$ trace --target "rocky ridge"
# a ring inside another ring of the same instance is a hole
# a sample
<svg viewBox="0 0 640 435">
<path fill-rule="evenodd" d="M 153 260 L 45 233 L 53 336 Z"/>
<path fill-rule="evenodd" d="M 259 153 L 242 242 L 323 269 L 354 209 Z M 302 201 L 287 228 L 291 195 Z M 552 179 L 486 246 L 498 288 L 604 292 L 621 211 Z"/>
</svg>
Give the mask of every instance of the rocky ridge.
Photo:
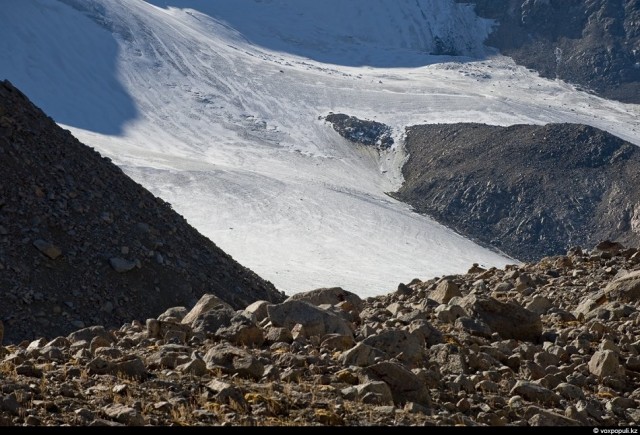
<svg viewBox="0 0 640 435">
<path fill-rule="evenodd" d="M 259 299 L 279 302 L 285 298 L 275 287 L 235 261 L 192 227 L 166 203 L 126 176 L 121 169 L 92 149 L 80 143 L 67 131 L 62 129 L 8 82 L 0 82 L 0 165 L 2 169 L 0 188 L 0 287 L 2 294 L 0 317 L 6 323 L 5 341 L 15 342 L 35 335 L 52 338 L 90 324 L 116 326 L 141 315 L 153 315 L 169 306 L 194 304 L 204 293 L 214 293 L 237 309 Z"/>
<path fill-rule="evenodd" d="M 538 71 L 544 78 L 559 78 L 594 92 L 603 97 L 636 104 L 640 104 L 640 0 L 455 0 L 461 3 L 474 3 L 477 15 L 496 20 L 496 26 L 485 43 L 499 49 L 502 54 L 512 57 L 517 63 Z"/>
<path fill-rule="evenodd" d="M 640 244 L 640 153 L 637 147 L 599 129 L 578 124 L 516 125 L 506 127 L 469 123 L 410 126 L 406 130 L 405 148 L 410 156 L 402 169 L 405 182 L 392 196 L 413 206 L 416 211 L 430 215 L 439 222 L 482 244 L 496 248 L 519 260 L 530 261 L 546 256 L 560 254 L 569 246 L 591 246 L 601 240 L 609 239 L 632 245 Z"/>
<path fill-rule="evenodd" d="M 386 295 L 363 299 L 341 288 L 328 288 L 297 294 L 280 303 L 260 301 L 236 310 L 213 295 L 205 295 L 190 309 L 178 305 L 144 321 L 134 320 L 114 330 L 94 325 L 51 340 L 35 337 L 18 344 L 0 346 L 0 423 L 7 425 L 155 426 L 200 425 L 265 426 L 409 426 L 413 425 L 460 426 L 628 426 L 640 423 L 640 250 L 607 241 L 590 250 L 572 248 L 564 255 L 543 258 L 539 262 L 487 269 L 474 264 L 466 274 L 411 281 Z"/>
</svg>

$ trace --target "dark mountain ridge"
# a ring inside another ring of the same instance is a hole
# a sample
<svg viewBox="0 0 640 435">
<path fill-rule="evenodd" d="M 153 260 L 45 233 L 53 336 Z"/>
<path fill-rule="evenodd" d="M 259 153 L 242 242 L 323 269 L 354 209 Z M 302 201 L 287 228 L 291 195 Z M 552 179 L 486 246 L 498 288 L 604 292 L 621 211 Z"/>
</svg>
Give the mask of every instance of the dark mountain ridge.
<svg viewBox="0 0 640 435">
<path fill-rule="evenodd" d="M 636 245 L 640 239 L 640 152 L 637 147 L 594 127 L 576 124 L 516 125 L 505 127 L 469 123 L 421 125 L 407 128 L 405 145 L 410 157 L 403 168 L 405 183 L 393 196 L 412 205 L 418 212 L 427 214 L 464 235 L 485 245 L 493 246 L 522 261 L 528 261 L 565 252 L 569 246 L 589 246 L 608 239 Z"/>
<path fill-rule="evenodd" d="M 486 44 L 497 48 L 505 55 L 512 57 L 517 63 L 537 71 L 545 78 L 559 78 L 594 92 L 603 97 L 629 103 L 640 104 L 640 0 L 455 0 L 462 3 L 474 3 L 477 15 L 498 21 Z"/>
<path fill-rule="evenodd" d="M 84 324 L 119 325 L 126 321 L 151 317 L 171 306 L 191 306 L 203 293 L 213 293 L 237 309 L 259 299 L 279 302 L 285 296 L 271 284 L 238 263 L 195 229 L 167 203 L 155 196 L 124 174 L 121 169 L 62 129 L 7 81 L 0 84 L 0 166 L 3 172 L 0 187 L 0 286 L 3 301 L 0 305 L 0 317 L 5 323 L 5 342 L 38 335 L 53 337 L 66 334 Z"/>
</svg>

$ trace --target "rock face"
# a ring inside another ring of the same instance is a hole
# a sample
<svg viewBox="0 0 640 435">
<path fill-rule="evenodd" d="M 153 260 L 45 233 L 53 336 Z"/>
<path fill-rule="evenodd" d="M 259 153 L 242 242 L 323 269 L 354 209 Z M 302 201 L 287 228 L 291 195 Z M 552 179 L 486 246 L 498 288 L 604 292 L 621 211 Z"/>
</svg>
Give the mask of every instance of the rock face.
<svg viewBox="0 0 640 435">
<path fill-rule="evenodd" d="M 57 125 L 8 82 L 0 82 L 0 166 L 3 172 L 0 187 L 0 287 L 3 299 L 0 305 L 0 316 L 6 327 L 5 344 L 36 335 L 51 337 L 66 334 L 82 325 L 101 324 L 111 327 L 136 318 L 143 319 L 174 305 L 191 306 L 204 292 L 212 293 L 238 309 L 258 299 L 279 302 L 285 298 L 274 286 L 239 264 L 193 228 L 165 202 L 153 195 L 128 177 L 116 166 Z"/>
<path fill-rule="evenodd" d="M 3 425 L 86 426 L 106 425 L 273 426 L 461 426 L 629 426 L 637 424 L 640 406 L 639 301 L 607 300 L 602 289 L 617 281 L 616 274 L 640 268 L 640 250 L 622 248 L 603 255 L 601 250 L 572 249 L 567 255 L 545 258 L 536 263 L 507 266 L 504 270 L 473 267 L 467 274 L 423 281 L 415 279 L 398 291 L 358 301 L 344 289 L 321 288 L 279 304 L 259 301 L 236 311 L 205 293 L 189 312 L 182 305 L 164 310 L 156 317 L 127 323 L 113 330 L 96 324 L 50 340 L 34 336 L 20 344 L 0 345 L 0 421 Z M 430 296 L 444 281 L 456 287 L 458 293 L 445 306 L 469 309 L 467 320 L 483 323 L 491 332 L 479 334 L 464 322 L 442 320 Z M 543 297 L 549 306 L 543 314 L 521 316 L 524 307 Z M 345 321 L 339 312 L 353 320 L 342 332 L 328 327 L 329 319 Z M 536 334 L 523 334 L 519 323 L 533 323 Z M 199 319 L 210 319 L 209 328 L 200 328 Z M 352 299 L 359 309 L 343 311 L 353 304 L 346 299 Z M 580 320 L 570 313 L 580 311 Z"/>
<path fill-rule="evenodd" d="M 485 44 L 498 48 L 504 54 L 513 58 L 517 63 L 538 71 L 542 76 L 554 79 L 559 78 L 596 92 L 604 97 L 636 104 L 640 103 L 640 17 L 640 3 L 636 0 L 587 0 L 579 1 L 557 0 L 455 0 L 462 3 L 474 3 L 477 15 L 496 20 L 497 24 Z"/>
<path fill-rule="evenodd" d="M 391 130 L 389 126 L 375 121 L 365 120 L 344 114 L 332 114 L 326 115 L 325 120 L 332 124 L 333 128 L 343 137 L 352 142 L 368 146 L 372 146 L 382 150 L 387 149 L 393 145 L 394 141 L 391 135 Z"/>
<path fill-rule="evenodd" d="M 495 247 L 515 258 L 525 261 L 562 253 L 568 246 L 593 246 L 599 241 L 609 239 L 633 245 L 640 241 L 640 149 L 603 131 L 588 126 L 571 124 L 549 124 L 544 126 L 522 125 L 503 127 L 480 124 L 436 124 L 407 127 L 405 145 L 410 156 L 403 168 L 405 183 L 393 196 L 412 205 L 416 211 L 430 215 L 440 222 L 485 245 Z"/>
</svg>

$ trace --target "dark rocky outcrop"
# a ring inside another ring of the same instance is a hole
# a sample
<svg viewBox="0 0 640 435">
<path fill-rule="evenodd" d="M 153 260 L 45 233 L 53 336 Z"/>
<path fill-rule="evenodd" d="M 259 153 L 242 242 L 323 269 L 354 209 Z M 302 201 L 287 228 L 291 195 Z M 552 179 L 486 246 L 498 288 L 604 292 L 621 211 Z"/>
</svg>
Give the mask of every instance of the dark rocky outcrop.
<svg viewBox="0 0 640 435">
<path fill-rule="evenodd" d="M 325 117 L 326 121 L 332 124 L 333 128 L 343 137 L 352 142 L 363 145 L 375 147 L 381 150 L 387 149 L 393 145 L 394 141 L 391 135 L 391 130 L 389 126 L 375 121 L 367 120 L 362 120 L 358 118 L 344 114 L 336 114 L 332 113 Z"/>
<path fill-rule="evenodd" d="M 596 128 L 577 124 L 519 125 L 504 127 L 472 124 L 441 124 L 407 127 L 405 145 L 410 157 L 403 168 L 405 183 L 393 196 L 412 205 L 416 211 L 430 215 L 440 222 L 485 245 L 495 247 L 517 259 L 527 261 L 564 252 L 568 245 L 592 246 L 600 240 L 616 240 L 628 245 L 640 242 L 640 152 L 637 147 Z"/>
<path fill-rule="evenodd" d="M 35 336 L 56 337 L 88 324 L 118 325 L 132 319 L 143 319 L 173 306 L 191 306 L 203 293 L 213 293 L 234 307 L 243 307 L 258 299 L 280 302 L 286 297 L 271 284 L 239 264 L 196 230 L 167 203 L 152 194 L 127 176 L 114 164 L 61 128 L 8 82 L 0 82 L 0 166 L 3 172 L 0 188 L 0 314 L 6 328 L 5 343 Z"/>
<path fill-rule="evenodd" d="M 511 57 L 518 63 L 539 72 L 544 77 L 559 78 L 595 92 L 604 97 L 636 104 L 640 103 L 640 0 L 455 0 L 462 3 L 474 3 L 476 11 L 480 16 L 497 20 L 497 25 L 485 43 L 498 49 L 504 54 Z"/>
</svg>

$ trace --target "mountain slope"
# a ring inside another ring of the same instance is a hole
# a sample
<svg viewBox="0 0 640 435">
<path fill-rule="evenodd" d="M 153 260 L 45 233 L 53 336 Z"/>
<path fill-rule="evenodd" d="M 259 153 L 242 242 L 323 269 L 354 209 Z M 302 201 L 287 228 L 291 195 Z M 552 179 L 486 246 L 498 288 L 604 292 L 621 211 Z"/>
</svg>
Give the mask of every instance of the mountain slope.
<svg viewBox="0 0 640 435">
<path fill-rule="evenodd" d="M 638 144 L 639 107 L 612 102 L 578 91 L 565 83 L 545 79 L 506 58 L 485 53 L 481 46 L 491 23 L 474 15 L 471 8 L 448 0 L 426 1 L 403 0 L 331 2 L 312 2 L 314 14 L 303 13 L 308 0 L 247 1 L 242 9 L 232 1 L 34 0 L 3 4 L 0 31 L 0 77 L 7 77 L 76 137 L 108 156 L 129 176 L 169 203 L 203 234 L 236 259 L 289 294 L 319 287 L 341 286 L 364 296 L 386 291 L 402 279 L 459 273 L 475 262 L 498 267 L 515 260 L 483 248 L 386 195 L 402 185 L 401 165 L 407 157 L 402 145 L 405 125 L 443 122 L 481 122 L 498 125 L 568 122 L 592 125 Z M 331 111 L 387 124 L 395 145 L 382 152 L 352 145 L 323 120 Z M 463 56 L 435 55 L 436 37 L 449 32 L 452 40 L 472 44 L 455 46 Z M 349 22 L 356 39 L 347 43 L 337 29 Z M 413 33 L 403 26 L 403 15 L 412 26 L 431 30 Z M 368 29 L 376 31 L 367 39 Z"/>
<path fill-rule="evenodd" d="M 285 297 L 273 286 L 239 264 L 193 228 L 164 201 L 154 196 L 127 176 L 116 166 L 57 125 L 8 82 L 4 81 L 0 86 L 0 165 L 3 169 L 3 180 L 0 186 L 0 283 L 3 301 L 0 305 L 0 318 L 5 320 L 6 341 L 20 340 L 37 334 L 52 338 L 58 335 L 65 335 L 82 324 L 119 325 L 132 319 L 144 320 L 173 305 L 191 306 L 203 293 L 213 293 L 237 308 L 259 299 L 277 302 Z"/>
<path fill-rule="evenodd" d="M 588 126 L 571 124 L 550 124 L 543 126 L 519 125 L 505 127 L 471 124 L 439 124 L 414 126 L 407 129 L 406 147 L 411 156 L 403 170 L 406 182 L 395 196 L 468 236 L 483 243 L 498 247 L 508 254 L 524 261 L 533 261 L 541 257 L 562 254 L 571 246 L 592 246 L 602 240 L 610 239 L 633 245 L 640 241 L 640 151 L 637 147 L 603 131 Z"/>
<path fill-rule="evenodd" d="M 558 78 L 580 85 L 604 97 L 640 105 L 640 0 L 582 0 L 578 1 L 558 0 L 541 1 L 505 0 L 455 0 L 466 4 L 473 3 L 479 15 L 496 20 L 498 24 L 485 43 L 499 49 L 504 54 L 510 56 L 520 64 L 538 71 L 545 77 Z"/>
</svg>

